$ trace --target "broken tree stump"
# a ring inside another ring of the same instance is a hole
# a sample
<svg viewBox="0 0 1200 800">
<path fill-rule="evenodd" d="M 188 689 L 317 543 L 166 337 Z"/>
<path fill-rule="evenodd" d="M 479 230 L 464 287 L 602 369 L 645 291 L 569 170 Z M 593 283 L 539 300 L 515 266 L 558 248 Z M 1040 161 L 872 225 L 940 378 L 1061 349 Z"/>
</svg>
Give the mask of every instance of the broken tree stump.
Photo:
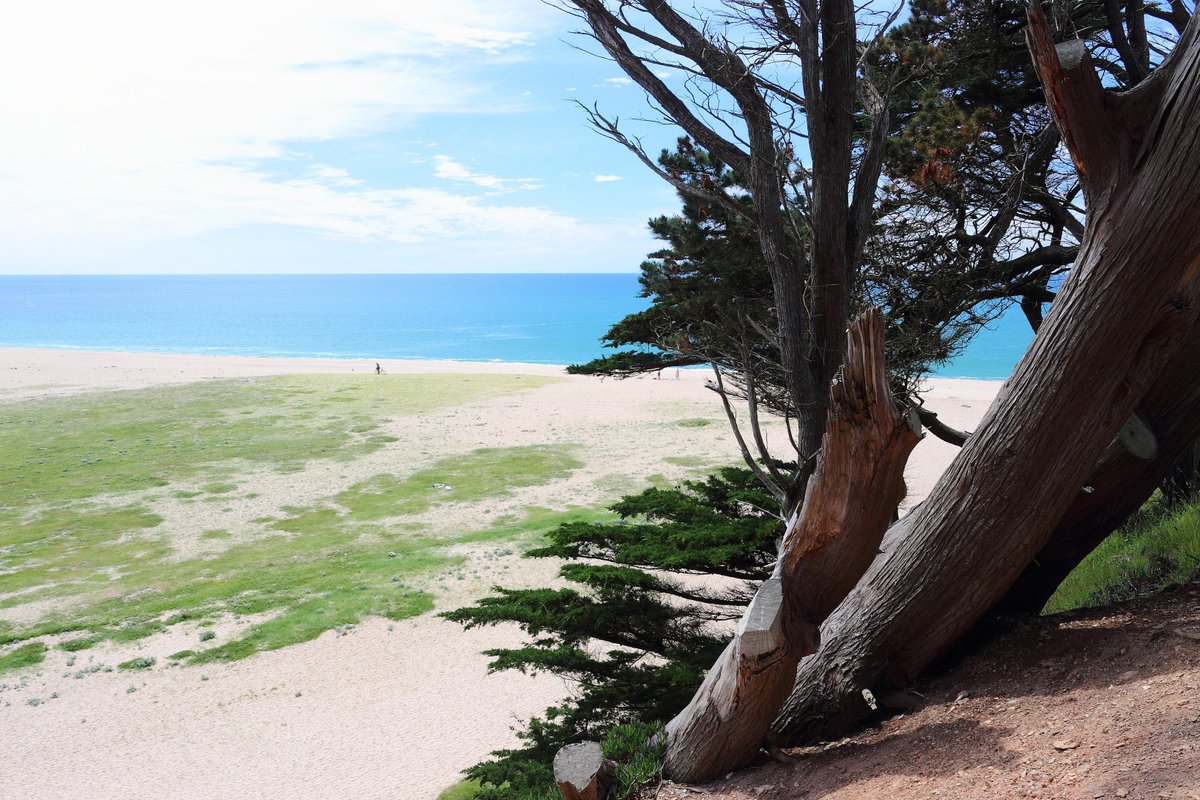
<svg viewBox="0 0 1200 800">
<path fill-rule="evenodd" d="M 553 762 L 554 777 L 565 800 L 605 800 L 615 774 L 615 765 L 604 758 L 600 744 L 595 742 L 583 742 L 564 746 L 558 751 Z"/>
<path fill-rule="evenodd" d="M 715 778 L 750 761 L 759 749 L 776 714 L 791 691 L 798 661 L 818 648 L 818 626 L 852 588 L 877 554 L 880 541 L 903 495 L 903 469 L 922 429 L 915 413 L 901 413 L 891 396 L 883 355 L 883 314 L 872 307 L 850 325 L 844 370 L 831 386 L 829 414 L 818 463 L 808 484 L 803 505 L 784 536 L 776 569 L 755 595 L 730 642 L 687 707 L 666 725 L 667 741 L 664 770 L 671 778 L 695 783 Z"/>
</svg>

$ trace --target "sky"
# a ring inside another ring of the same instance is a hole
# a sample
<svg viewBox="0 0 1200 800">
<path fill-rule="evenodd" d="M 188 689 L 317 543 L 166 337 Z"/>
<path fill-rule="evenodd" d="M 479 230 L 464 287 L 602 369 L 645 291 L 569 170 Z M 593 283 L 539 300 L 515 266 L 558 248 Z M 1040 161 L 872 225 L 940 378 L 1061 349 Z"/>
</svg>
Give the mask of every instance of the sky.
<svg viewBox="0 0 1200 800">
<path fill-rule="evenodd" d="M 539 0 L 338 0 L 212 0 L 202 4 L 139 0 L 6 3 L 0 14 L 0 96 L 0 274 L 480 272 L 633 272 L 654 245 L 646 219 L 679 208 L 673 192 L 624 149 L 591 130 L 575 100 L 625 119 L 647 114 L 644 95 L 575 31 L 579 21 Z M 651 152 L 671 144 L 676 133 L 663 125 L 642 127 Z"/>
</svg>

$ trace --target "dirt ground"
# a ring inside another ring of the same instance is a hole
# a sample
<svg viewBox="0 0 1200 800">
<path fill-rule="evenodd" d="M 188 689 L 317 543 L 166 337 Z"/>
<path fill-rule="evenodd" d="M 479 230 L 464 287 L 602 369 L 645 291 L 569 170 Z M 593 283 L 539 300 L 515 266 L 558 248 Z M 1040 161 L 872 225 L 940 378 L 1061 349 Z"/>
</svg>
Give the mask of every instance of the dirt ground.
<svg viewBox="0 0 1200 800">
<path fill-rule="evenodd" d="M 1200 584 L 1129 604 L 1021 622 L 915 689 L 927 698 L 921 708 L 877 722 L 875 727 L 836 743 L 788 751 L 791 764 L 768 760 L 704 787 L 664 784 L 646 795 L 661 800 L 770 800 L 789 798 L 841 800 L 903 800 L 919 798 L 987 799 L 1036 798 L 1059 800 L 1106 798 L 1200 800 Z"/>
</svg>

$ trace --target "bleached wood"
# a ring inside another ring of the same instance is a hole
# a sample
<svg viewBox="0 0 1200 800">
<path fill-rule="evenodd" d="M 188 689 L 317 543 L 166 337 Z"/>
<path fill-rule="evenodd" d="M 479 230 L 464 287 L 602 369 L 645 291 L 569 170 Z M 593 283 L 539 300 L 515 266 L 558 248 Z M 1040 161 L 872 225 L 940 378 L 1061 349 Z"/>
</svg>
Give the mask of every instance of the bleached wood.
<svg viewBox="0 0 1200 800">
<path fill-rule="evenodd" d="M 556 754 L 553 763 L 554 777 L 565 800 L 605 800 L 609 791 L 614 773 L 614 765 L 603 757 L 601 745 L 595 742 L 583 742 L 564 746 Z"/>
<path fill-rule="evenodd" d="M 742 656 L 757 658 L 778 648 L 782 642 L 782 583 L 779 578 L 773 577 L 762 583 L 738 625 L 735 635 Z"/>
</svg>

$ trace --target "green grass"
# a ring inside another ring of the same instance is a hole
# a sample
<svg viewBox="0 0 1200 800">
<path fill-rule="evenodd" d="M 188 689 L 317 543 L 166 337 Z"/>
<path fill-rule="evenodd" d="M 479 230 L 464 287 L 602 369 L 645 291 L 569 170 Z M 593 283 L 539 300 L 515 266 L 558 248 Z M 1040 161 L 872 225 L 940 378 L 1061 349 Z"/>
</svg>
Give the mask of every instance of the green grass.
<svg viewBox="0 0 1200 800">
<path fill-rule="evenodd" d="M 701 467 L 710 465 L 711 461 L 702 457 L 690 456 L 668 456 L 663 458 L 663 461 L 673 465 L 687 467 Z"/>
<path fill-rule="evenodd" d="M 1044 613 L 1054 613 L 1078 608 L 1098 606 L 1153 594 L 1200 577 L 1200 504 L 1186 506 L 1173 511 L 1166 508 L 1160 496 L 1156 495 L 1146 506 L 1119 530 L 1108 537 L 1064 580 L 1046 606 Z"/>
<path fill-rule="evenodd" d="M 705 418 L 688 418 L 675 421 L 677 425 L 683 427 L 704 427 L 712 424 L 712 420 Z"/>
<path fill-rule="evenodd" d="M 157 659 L 153 657 L 137 657 L 121 663 L 117 665 L 118 669 L 125 670 L 141 670 L 148 669 L 156 664 Z"/>
<path fill-rule="evenodd" d="M 382 474 L 350 487 L 334 499 L 357 519 L 374 520 L 394 516 L 420 513 L 437 504 L 448 502 L 469 502 L 509 494 L 515 489 L 544 484 L 563 477 L 583 465 L 571 455 L 571 446 L 532 445 L 520 447 L 479 449 L 465 455 L 442 459 L 431 467 L 402 478 L 389 474 Z"/>
<path fill-rule="evenodd" d="M 105 640 L 132 642 L 188 619 L 202 626 L 225 614 L 267 616 L 236 638 L 186 656 L 193 663 L 233 659 L 307 640 L 370 615 L 399 619 L 429 611 L 433 598 L 407 585 L 411 578 L 444 569 L 461 560 L 446 554 L 448 544 L 528 534 L 534 525 L 552 526 L 556 514 L 539 512 L 497 527 L 438 539 L 413 522 L 381 520 L 417 513 L 444 502 L 476 502 L 561 478 L 580 465 L 569 446 L 486 449 L 449 457 L 411 475 L 380 475 L 332 496 L 245 521 L 237 536 L 225 528 L 203 531 L 199 538 L 226 546 L 220 553 L 180 559 L 155 507 L 157 503 L 228 497 L 255 471 L 294 472 L 314 459 L 351 461 L 396 441 L 378 431 L 387 419 L 537 386 L 553 380 L 526 376 L 448 376 L 277 377 L 90 395 L 0 405 L 0 433 L 7 451 L 0 469 L 0 609 L 43 600 L 62 600 L 69 610 L 47 613 L 31 625 L 0 624 L 0 645 L 56 634 L 80 634 L 59 646 L 71 651 Z"/>
<path fill-rule="evenodd" d="M 99 635 L 89 635 L 64 641 L 58 645 L 59 649 L 69 652 L 76 652 L 89 649 L 105 639 Z"/>
<path fill-rule="evenodd" d="M 0 673 L 11 670 L 19 669 L 37 664 L 44 660 L 47 647 L 43 642 L 35 641 L 21 646 L 0 657 Z"/>
<path fill-rule="evenodd" d="M 473 800 L 478 794 L 480 790 L 480 785 L 477 781 L 471 780 L 464 780 L 453 785 L 444 790 L 438 795 L 437 800 Z"/>
<path fill-rule="evenodd" d="M 385 419 L 398 415 L 416 414 L 548 383 L 553 379 L 523 376 L 426 375 L 422 376 L 298 376 L 209 382 L 134 391 L 96 393 L 0 405 L 0 440 L 5 441 L 5 458 L 0 467 L 0 511 L 13 512 L 63 502 L 164 487 L 177 480 L 207 475 L 221 479 L 205 487 L 205 491 L 228 491 L 230 463 L 265 464 L 290 469 L 314 459 L 348 459 L 380 448 L 395 438 L 371 434 Z"/>
</svg>

